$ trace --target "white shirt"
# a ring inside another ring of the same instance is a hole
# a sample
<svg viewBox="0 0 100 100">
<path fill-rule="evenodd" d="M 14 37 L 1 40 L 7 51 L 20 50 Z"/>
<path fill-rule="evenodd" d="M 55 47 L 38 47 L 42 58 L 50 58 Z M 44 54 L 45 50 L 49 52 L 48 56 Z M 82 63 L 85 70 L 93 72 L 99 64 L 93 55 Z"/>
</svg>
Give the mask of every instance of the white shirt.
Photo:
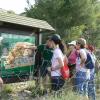
<svg viewBox="0 0 100 100">
<path fill-rule="evenodd" d="M 81 59 L 80 57 L 77 57 L 76 64 L 76 71 L 86 72 L 86 78 L 89 79 L 90 79 L 90 69 L 88 69 L 85 67 L 85 63 L 82 67 L 81 65 L 80 67 Z M 80 51 L 84 56 L 87 60 L 87 52 L 89 52 L 85 49 L 80 49 Z"/>
<path fill-rule="evenodd" d="M 62 62 L 64 57 L 62 52 L 59 47 L 55 49 L 54 48 L 53 55 L 53 56 L 51 60 L 52 66 L 52 68 L 57 68 L 55 67 L 59 66 L 58 58 L 61 58 Z M 51 72 L 51 76 L 61 76 L 61 73 L 59 68 L 58 70 L 52 71 Z"/>
<path fill-rule="evenodd" d="M 80 67 L 81 61 L 80 55 L 78 58 L 77 56 L 76 63 L 76 71 L 80 71 L 85 72 L 88 70 L 85 68 L 85 63 L 82 67 L 81 65 Z M 87 60 L 87 57 L 86 50 L 84 49 L 80 49 L 80 51 L 79 52 L 84 55 L 84 56 Z"/>
</svg>

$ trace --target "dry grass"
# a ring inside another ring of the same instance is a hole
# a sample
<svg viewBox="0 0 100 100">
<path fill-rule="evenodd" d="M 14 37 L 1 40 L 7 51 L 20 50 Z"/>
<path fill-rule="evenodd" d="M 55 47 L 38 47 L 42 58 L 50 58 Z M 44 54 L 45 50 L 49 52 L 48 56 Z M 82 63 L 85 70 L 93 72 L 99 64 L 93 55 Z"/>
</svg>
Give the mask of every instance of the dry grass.
<svg viewBox="0 0 100 100">
<path fill-rule="evenodd" d="M 24 90 L 26 90 L 31 91 L 32 95 L 28 95 L 29 98 L 32 98 L 30 99 L 29 100 L 34 100 L 32 99 L 39 100 L 87 100 L 87 97 L 83 96 L 81 96 L 72 91 L 72 87 L 73 88 L 71 84 L 69 83 L 71 82 L 67 82 L 64 88 L 63 92 L 51 93 L 47 94 L 45 90 L 40 89 L 39 87 L 35 87 L 35 83 L 34 81 L 31 81 L 27 82 L 18 83 L 10 84 L 5 84 L 3 90 L 0 94 L 0 100 L 10 100 L 12 99 L 10 98 L 15 98 L 11 100 L 22 100 L 19 98 L 21 97 L 22 99 L 24 96 L 25 95 L 21 95 L 24 94 Z M 96 77 L 96 86 L 97 96 L 97 100 L 99 100 L 100 96 L 100 73 L 99 71 Z M 7 99 L 9 94 L 10 95 L 12 96 L 9 96 L 10 99 Z M 21 96 L 18 95 L 21 91 L 22 94 L 19 95 Z M 25 99 L 24 97 L 24 100 L 28 100 L 29 99 Z M 38 98 L 38 99 L 35 98 L 39 97 Z M 4 99 L 1 99 L 2 98 Z"/>
</svg>

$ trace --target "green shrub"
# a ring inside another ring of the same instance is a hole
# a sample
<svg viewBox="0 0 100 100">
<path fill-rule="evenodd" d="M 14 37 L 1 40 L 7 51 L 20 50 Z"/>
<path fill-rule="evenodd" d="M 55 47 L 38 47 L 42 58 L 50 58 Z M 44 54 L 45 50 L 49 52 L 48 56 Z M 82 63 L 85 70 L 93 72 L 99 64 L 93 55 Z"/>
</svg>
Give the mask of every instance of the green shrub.
<svg viewBox="0 0 100 100">
<path fill-rule="evenodd" d="M 2 92 L 5 93 L 10 93 L 14 92 L 14 91 L 12 86 L 8 84 L 9 85 L 4 85 L 3 90 Z"/>
</svg>

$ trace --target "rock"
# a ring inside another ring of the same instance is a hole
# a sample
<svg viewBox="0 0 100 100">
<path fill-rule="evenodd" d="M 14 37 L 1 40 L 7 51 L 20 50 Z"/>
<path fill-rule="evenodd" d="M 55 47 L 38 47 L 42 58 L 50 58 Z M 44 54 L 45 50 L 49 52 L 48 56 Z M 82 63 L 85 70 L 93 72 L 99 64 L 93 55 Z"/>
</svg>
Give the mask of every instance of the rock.
<svg viewBox="0 0 100 100">
<path fill-rule="evenodd" d="M 29 94 L 33 93 L 31 91 L 25 90 L 24 91 L 25 93 Z"/>
</svg>

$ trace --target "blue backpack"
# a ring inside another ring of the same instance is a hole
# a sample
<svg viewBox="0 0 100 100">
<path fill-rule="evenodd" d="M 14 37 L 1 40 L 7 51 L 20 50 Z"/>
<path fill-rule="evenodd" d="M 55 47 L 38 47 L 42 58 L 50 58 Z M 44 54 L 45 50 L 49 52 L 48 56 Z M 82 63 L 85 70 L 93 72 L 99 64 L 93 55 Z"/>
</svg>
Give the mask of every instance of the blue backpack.
<svg viewBox="0 0 100 100">
<path fill-rule="evenodd" d="M 85 63 L 86 68 L 89 69 L 93 69 L 94 67 L 94 65 L 91 57 L 89 53 L 87 53 L 87 59 Z"/>
</svg>

